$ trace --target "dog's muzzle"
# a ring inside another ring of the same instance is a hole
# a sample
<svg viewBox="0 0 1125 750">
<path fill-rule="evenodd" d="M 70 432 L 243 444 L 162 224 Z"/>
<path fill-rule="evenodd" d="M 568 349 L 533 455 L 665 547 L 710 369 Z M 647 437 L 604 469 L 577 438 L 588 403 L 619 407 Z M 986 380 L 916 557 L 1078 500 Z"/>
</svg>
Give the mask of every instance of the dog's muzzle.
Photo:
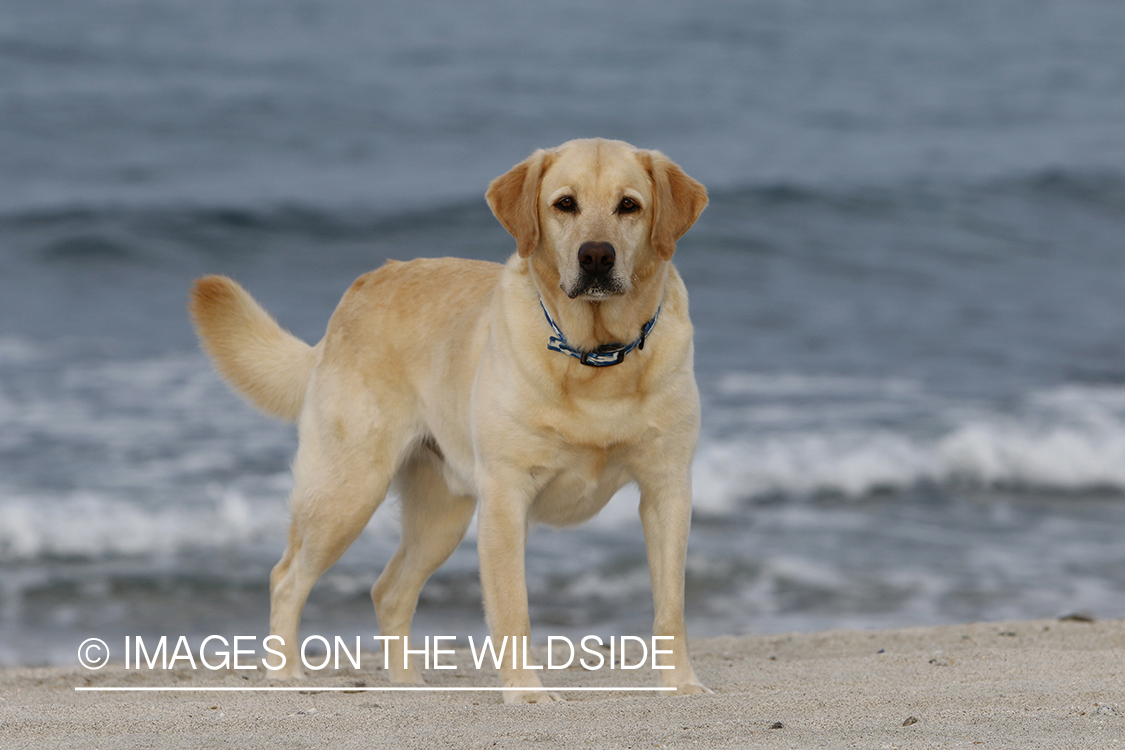
<svg viewBox="0 0 1125 750">
<path fill-rule="evenodd" d="M 581 296 L 606 297 L 624 293 L 625 289 L 615 272 L 616 252 L 612 244 L 605 242 L 595 242 L 589 241 L 582 243 L 578 250 L 579 275 L 576 283 L 572 289 L 566 292 L 571 299 Z"/>
</svg>

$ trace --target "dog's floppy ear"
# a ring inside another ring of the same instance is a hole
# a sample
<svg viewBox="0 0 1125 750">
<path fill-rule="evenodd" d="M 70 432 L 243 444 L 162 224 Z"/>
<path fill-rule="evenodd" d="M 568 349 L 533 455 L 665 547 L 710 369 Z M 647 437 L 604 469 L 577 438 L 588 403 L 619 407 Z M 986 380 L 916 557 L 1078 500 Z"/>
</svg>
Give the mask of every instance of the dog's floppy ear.
<svg viewBox="0 0 1125 750">
<path fill-rule="evenodd" d="M 690 177 L 675 163 L 658 151 L 642 152 L 642 157 L 647 159 L 647 167 L 654 184 L 654 214 L 651 232 L 651 244 L 660 258 L 667 261 L 674 256 L 676 242 L 695 222 L 708 203 L 706 188 L 702 184 Z"/>
<path fill-rule="evenodd" d="M 516 239 L 518 254 L 522 257 L 529 257 L 537 247 L 540 233 L 538 205 L 541 177 L 549 163 L 550 151 L 538 150 L 528 158 L 491 182 L 485 196 L 493 213 L 508 232 Z"/>
</svg>

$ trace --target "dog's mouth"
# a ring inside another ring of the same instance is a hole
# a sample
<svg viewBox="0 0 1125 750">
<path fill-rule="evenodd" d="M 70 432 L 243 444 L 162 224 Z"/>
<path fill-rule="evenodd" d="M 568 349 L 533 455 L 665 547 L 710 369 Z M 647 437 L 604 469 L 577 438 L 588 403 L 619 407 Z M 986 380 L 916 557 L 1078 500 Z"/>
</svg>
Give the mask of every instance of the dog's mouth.
<svg viewBox="0 0 1125 750">
<path fill-rule="evenodd" d="M 574 285 L 569 289 L 562 285 L 560 286 L 570 299 L 584 298 L 594 300 L 600 300 L 615 296 L 624 295 L 627 291 L 625 285 L 617 279 L 600 275 L 590 275 L 582 274 Z"/>
</svg>

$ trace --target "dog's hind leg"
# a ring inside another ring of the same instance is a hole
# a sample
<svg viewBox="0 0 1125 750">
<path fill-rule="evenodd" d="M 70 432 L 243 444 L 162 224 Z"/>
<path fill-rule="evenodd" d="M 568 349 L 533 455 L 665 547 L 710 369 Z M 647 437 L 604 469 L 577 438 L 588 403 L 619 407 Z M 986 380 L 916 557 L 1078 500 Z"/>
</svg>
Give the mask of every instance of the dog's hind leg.
<svg viewBox="0 0 1125 750">
<path fill-rule="evenodd" d="M 287 549 L 271 574 L 270 634 L 284 639 L 281 646 L 271 646 L 285 656 L 281 666 L 282 657 L 271 654 L 268 663 L 271 678 L 301 677 L 298 644 L 301 611 L 314 584 L 358 537 L 385 496 L 407 441 L 405 421 L 381 411 L 363 408 L 364 404 L 350 404 L 348 411 L 325 411 L 302 416 L 299 448 L 293 468 L 295 483 L 290 502 L 292 518 Z"/>
<path fill-rule="evenodd" d="M 471 521 L 476 505 L 475 497 L 452 494 L 444 478 L 440 459 L 426 448 L 420 448 L 400 470 L 402 502 L 402 536 L 400 545 L 371 591 L 381 634 L 398 638 L 384 641 L 392 682 L 422 683 L 423 679 L 413 660 L 405 655 L 412 621 L 421 589 L 432 573 L 446 561 L 461 541 Z"/>
</svg>

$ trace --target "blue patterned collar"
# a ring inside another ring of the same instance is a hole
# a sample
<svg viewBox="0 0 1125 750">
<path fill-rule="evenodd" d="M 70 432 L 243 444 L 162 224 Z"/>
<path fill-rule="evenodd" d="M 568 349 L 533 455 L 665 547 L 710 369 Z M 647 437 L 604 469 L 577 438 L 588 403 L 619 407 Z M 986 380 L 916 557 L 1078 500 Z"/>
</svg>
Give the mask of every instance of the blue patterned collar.
<svg viewBox="0 0 1125 750">
<path fill-rule="evenodd" d="M 549 340 L 547 349 L 560 352 L 578 359 L 584 365 L 595 367 L 605 367 L 620 364 L 628 353 L 635 349 L 643 350 L 647 338 L 655 324 L 659 315 L 661 307 L 659 307 L 654 315 L 642 328 L 640 337 L 628 345 L 612 344 L 606 344 L 593 351 L 581 351 L 570 346 L 561 330 L 548 313 L 541 297 L 540 304 L 546 318 L 554 333 Z"/>
</svg>

